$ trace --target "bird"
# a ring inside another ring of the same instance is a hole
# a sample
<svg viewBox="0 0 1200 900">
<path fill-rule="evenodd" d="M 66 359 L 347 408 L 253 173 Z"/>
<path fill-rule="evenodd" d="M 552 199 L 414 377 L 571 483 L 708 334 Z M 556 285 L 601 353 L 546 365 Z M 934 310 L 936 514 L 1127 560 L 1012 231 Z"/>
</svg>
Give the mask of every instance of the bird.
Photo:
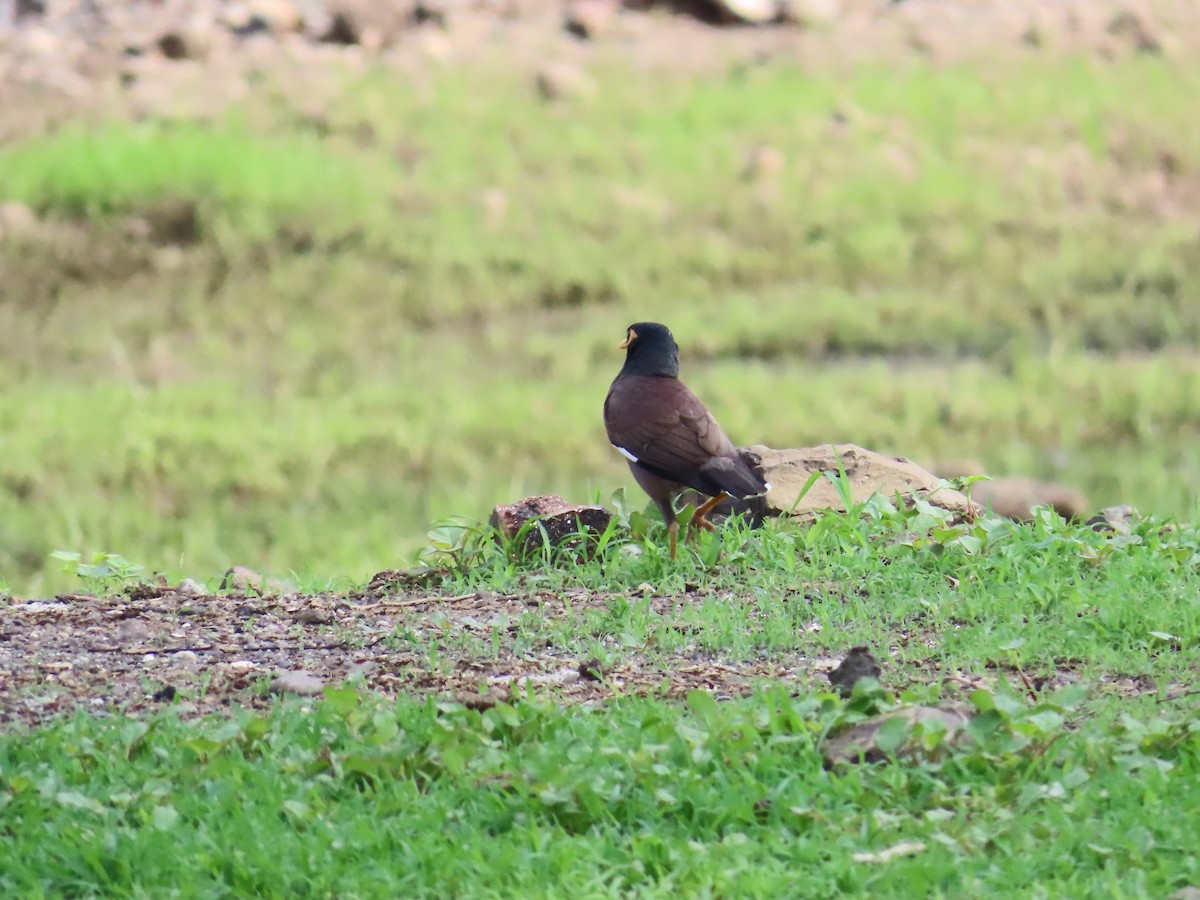
<svg viewBox="0 0 1200 900">
<path fill-rule="evenodd" d="M 609 442 L 625 457 L 636 482 L 658 506 L 667 525 L 671 559 L 676 557 L 679 524 L 672 501 L 687 487 L 711 498 L 697 508 L 690 522 L 695 526 L 713 530 L 706 516 L 724 498 L 743 499 L 763 495 L 770 487 L 745 459 L 698 397 L 679 378 L 679 348 L 669 328 L 657 322 L 638 322 L 627 327 L 625 340 L 617 346 L 627 352 L 623 366 L 613 381 L 604 402 L 604 419 Z"/>
</svg>

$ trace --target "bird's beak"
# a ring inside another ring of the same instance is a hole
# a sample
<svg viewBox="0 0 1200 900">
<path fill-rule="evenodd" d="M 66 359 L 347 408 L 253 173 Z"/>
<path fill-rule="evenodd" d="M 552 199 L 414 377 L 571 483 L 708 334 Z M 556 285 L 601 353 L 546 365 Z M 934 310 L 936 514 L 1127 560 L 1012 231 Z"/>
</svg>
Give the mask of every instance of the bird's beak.
<svg viewBox="0 0 1200 900">
<path fill-rule="evenodd" d="M 625 340 L 617 346 L 618 349 L 627 349 L 632 342 L 637 338 L 636 332 L 632 329 L 630 329 Z"/>
</svg>

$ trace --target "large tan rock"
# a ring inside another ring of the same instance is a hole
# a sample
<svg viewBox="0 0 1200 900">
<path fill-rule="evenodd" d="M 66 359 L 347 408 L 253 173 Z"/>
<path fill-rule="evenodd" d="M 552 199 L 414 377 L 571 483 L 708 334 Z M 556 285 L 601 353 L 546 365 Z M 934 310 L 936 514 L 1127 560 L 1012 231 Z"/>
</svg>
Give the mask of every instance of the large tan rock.
<svg viewBox="0 0 1200 900">
<path fill-rule="evenodd" d="M 1041 506 L 1050 507 L 1067 520 L 1086 517 L 1090 509 L 1087 497 L 1079 490 L 1059 483 L 1043 481 L 1024 476 L 989 476 L 989 480 L 974 483 L 966 491 L 972 501 L 997 515 L 1024 522 L 1032 521 L 1034 508 Z M 938 461 L 930 468 L 946 479 L 968 476 L 987 475 L 986 468 L 980 461 L 968 459 Z"/>
<path fill-rule="evenodd" d="M 1034 508 L 1042 506 L 1052 507 L 1063 518 L 1072 519 L 1085 517 L 1089 510 L 1087 498 L 1079 491 L 1064 485 L 1018 476 L 1009 476 L 978 482 L 968 487 L 968 493 L 973 501 L 999 515 L 1018 521 L 1032 521 Z"/>
<path fill-rule="evenodd" d="M 757 466 L 771 487 L 766 496 L 764 514 L 812 518 L 819 510 L 846 510 L 837 486 L 825 475 L 816 478 L 805 493 L 805 487 L 813 473 L 827 473 L 838 476 L 840 462 L 848 479 L 853 503 L 860 503 L 879 492 L 890 500 L 898 494 L 903 498 L 919 498 L 963 517 L 974 517 L 983 511 L 960 492 L 938 485 L 939 479 L 921 466 L 905 458 L 885 455 L 849 443 L 814 447 L 778 450 L 762 446 L 745 447 L 743 453 L 758 461 Z"/>
</svg>

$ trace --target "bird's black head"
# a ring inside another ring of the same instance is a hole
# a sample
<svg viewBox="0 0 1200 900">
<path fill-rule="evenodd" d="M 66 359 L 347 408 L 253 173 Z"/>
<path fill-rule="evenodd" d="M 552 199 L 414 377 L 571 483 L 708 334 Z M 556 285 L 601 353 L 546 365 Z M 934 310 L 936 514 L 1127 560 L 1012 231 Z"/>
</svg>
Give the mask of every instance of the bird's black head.
<svg viewBox="0 0 1200 900">
<path fill-rule="evenodd" d="M 679 372 L 678 347 L 669 329 L 660 323 L 641 322 L 628 326 L 626 339 L 618 347 L 627 351 L 626 359 L 620 374 L 651 375 L 677 377 Z"/>
</svg>

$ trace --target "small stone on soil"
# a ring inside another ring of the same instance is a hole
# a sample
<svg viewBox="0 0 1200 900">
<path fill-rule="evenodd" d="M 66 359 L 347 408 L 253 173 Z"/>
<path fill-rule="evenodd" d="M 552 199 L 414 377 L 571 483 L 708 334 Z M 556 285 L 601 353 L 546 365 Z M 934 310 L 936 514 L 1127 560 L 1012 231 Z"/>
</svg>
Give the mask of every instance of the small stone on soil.
<svg viewBox="0 0 1200 900">
<path fill-rule="evenodd" d="M 295 615 L 295 621 L 301 624 L 310 625 L 320 625 L 327 624 L 332 620 L 333 616 L 328 610 L 313 608 L 307 608 L 298 611 Z"/>
<path fill-rule="evenodd" d="M 175 687 L 171 685 L 166 685 L 152 695 L 152 701 L 167 703 L 174 701 L 177 692 Z"/>
<path fill-rule="evenodd" d="M 325 682 L 321 679 L 304 672 L 294 671 L 282 671 L 272 681 L 271 690 L 277 693 L 289 692 L 304 696 L 319 696 L 325 687 Z"/>
<path fill-rule="evenodd" d="M 851 649 L 836 669 L 828 674 L 829 681 L 842 697 L 848 697 L 852 694 L 854 686 L 859 680 L 866 678 L 878 679 L 882 671 L 880 665 L 866 646 L 859 646 Z"/>
<path fill-rule="evenodd" d="M 580 678 L 586 681 L 600 681 L 603 677 L 603 672 L 599 659 L 593 658 L 579 664 L 578 671 Z"/>
</svg>

